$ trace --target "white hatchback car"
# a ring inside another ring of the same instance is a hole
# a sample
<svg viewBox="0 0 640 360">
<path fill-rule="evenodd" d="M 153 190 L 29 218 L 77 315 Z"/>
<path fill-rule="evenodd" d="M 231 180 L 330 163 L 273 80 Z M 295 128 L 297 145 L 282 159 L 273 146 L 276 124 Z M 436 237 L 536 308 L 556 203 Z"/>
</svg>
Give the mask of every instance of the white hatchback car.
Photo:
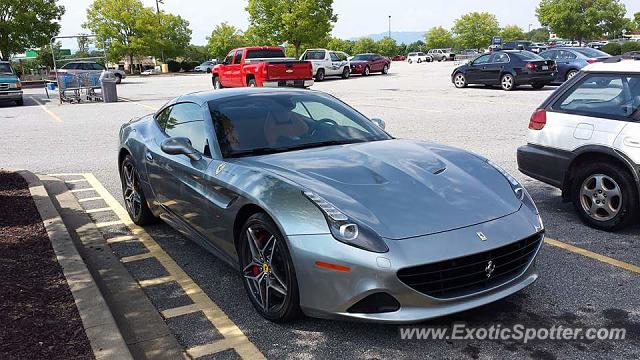
<svg viewBox="0 0 640 360">
<path fill-rule="evenodd" d="M 325 50 L 327 49 L 307 49 L 300 58 L 300 60 L 308 61 L 312 63 L 313 72 L 317 81 L 323 81 L 326 76 L 340 76 L 344 79 L 350 78 L 350 63 L 348 60 L 348 55 L 344 52 Z"/>
<path fill-rule="evenodd" d="M 411 52 L 413 53 L 409 53 L 407 57 L 407 61 L 409 64 L 416 63 L 429 62 L 433 61 L 433 58 L 423 52 Z"/>
<path fill-rule="evenodd" d="M 532 114 L 529 125 L 528 144 L 518 149 L 518 166 L 522 173 L 561 189 L 564 200 L 573 202 L 577 212 L 585 223 L 600 230 L 614 231 L 638 220 L 640 197 L 640 61 L 613 58 L 604 62 L 587 65 L 580 73 L 560 87 Z"/>
</svg>

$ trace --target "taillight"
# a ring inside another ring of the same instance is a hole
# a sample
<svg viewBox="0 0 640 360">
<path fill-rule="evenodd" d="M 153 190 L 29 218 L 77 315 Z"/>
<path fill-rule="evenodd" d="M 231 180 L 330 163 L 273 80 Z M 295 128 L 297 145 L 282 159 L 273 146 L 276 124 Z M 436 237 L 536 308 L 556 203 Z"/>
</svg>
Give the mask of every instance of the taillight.
<svg viewBox="0 0 640 360">
<path fill-rule="evenodd" d="M 526 63 L 525 65 L 525 69 L 530 70 L 535 70 L 536 68 L 535 64 L 531 63 Z"/>
<path fill-rule="evenodd" d="M 543 109 L 537 109 L 531 116 L 529 125 L 529 129 L 534 130 L 541 130 L 545 127 L 546 123 L 546 111 Z"/>
<path fill-rule="evenodd" d="M 598 62 L 598 60 L 596 59 L 588 59 L 586 60 L 588 64 L 592 64 Z"/>
</svg>

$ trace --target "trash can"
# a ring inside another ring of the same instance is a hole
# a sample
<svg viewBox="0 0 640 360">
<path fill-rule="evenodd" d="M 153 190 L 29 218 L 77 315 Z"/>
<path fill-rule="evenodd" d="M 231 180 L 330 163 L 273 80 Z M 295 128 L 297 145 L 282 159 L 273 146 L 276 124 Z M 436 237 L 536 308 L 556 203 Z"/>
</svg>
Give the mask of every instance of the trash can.
<svg viewBox="0 0 640 360">
<path fill-rule="evenodd" d="M 108 103 L 113 102 L 117 102 L 118 100 L 116 82 L 117 84 L 117 79 L 114 73 L 107 71 L 102 71 L 100 78 L 101 87 L 103 102 Z"/>
</svg>

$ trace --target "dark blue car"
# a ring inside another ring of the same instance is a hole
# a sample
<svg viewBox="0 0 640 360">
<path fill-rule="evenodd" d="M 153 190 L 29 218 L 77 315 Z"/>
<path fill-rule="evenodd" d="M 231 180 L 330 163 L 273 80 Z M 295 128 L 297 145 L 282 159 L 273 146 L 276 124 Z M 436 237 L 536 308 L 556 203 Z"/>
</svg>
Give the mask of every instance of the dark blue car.
<svg viewBox="0 0 640 360">
<path fill-rule="evenodd" d="M 569 79 L 579 72 L 584 67 L 589 64 L 602 61 L 610 57 L 610 55 L 602 51 L 596 49 L 584 47 L 556 47 L 543 52 L 538 55 L 548 60 L 552 60 L 556 62 L 557 67 L 556 82 L 563 82 Z"/>
</svg>

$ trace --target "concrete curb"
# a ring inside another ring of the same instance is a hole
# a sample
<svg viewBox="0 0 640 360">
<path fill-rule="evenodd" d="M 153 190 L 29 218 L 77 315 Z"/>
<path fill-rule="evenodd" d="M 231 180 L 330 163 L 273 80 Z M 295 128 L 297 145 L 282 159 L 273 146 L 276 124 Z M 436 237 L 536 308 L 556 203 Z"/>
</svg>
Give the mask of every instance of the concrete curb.
<svg viewBox="0 0 640 360">
<path fill-rule="evenodd" d="M 86 333 L 96 359 L 133 359 L 127 346 L 110 310 L 99 289 L 77 250 L 58 212 L 54 206 L 44 186 L 37 176 L 25 170 L 16 170 L 27 181 L 31 195 L 39 212 L 57 258 L 72 293 Z"/>
</svg>

